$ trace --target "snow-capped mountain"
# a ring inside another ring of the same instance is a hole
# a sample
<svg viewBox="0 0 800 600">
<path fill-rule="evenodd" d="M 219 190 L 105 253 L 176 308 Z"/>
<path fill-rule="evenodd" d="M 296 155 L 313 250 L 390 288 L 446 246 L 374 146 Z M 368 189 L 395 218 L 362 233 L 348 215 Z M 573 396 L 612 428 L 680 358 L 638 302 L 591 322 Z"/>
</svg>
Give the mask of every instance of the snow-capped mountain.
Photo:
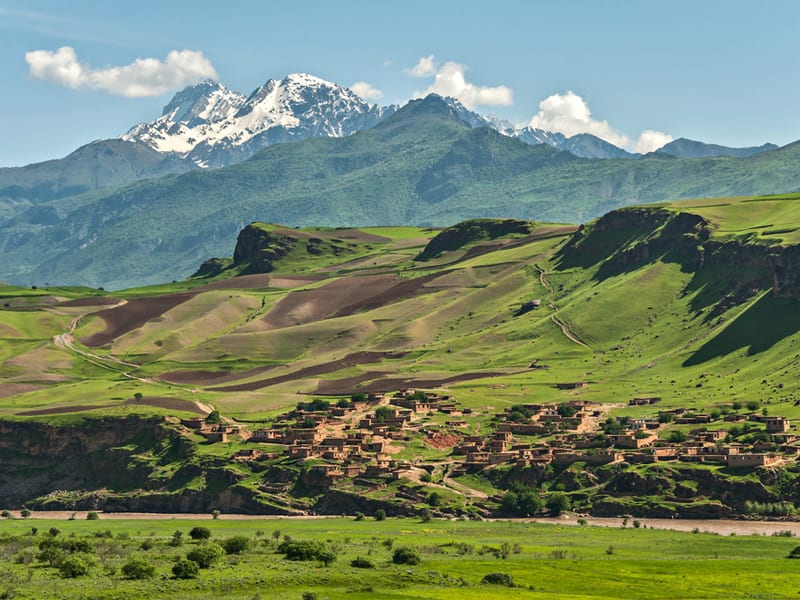
<svg viewBox="0 0 800 600">
<path fill-rule="evenodd" d="M 178 93 L 164 109 L 161 116 L 153 122 L 138 124 L 121 137 L 125 140 L 141 142 L 158 151 L 176 153 L 187 158 L 199 167 L 219 167 L 244 160 L 256 152 L 272 144 L 314 137 L 343 137 L 372 126 L 396 110 L 395 106 L 384 107 L 369 104 L 349 89 L 307 74 L 292 74 L 281 80 L 269 80 L 247 97 L 216 82 L 207 81 L 187 88 Z"/>
</svg>

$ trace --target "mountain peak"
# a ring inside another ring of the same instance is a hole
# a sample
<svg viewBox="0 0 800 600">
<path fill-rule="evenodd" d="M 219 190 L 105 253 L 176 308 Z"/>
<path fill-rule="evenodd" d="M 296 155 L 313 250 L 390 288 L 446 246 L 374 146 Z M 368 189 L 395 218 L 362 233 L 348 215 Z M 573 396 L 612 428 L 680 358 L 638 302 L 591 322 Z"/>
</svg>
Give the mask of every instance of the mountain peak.
<svg viewBox="0 0 800 600">
<path fill-rule="evenodd" d="M 122 137 L 127 140 L 141 142 L 158 151 L 179 153 L 201 167 L 217 167 L 242 161 L 268 145 L 313 137 L 342 137 L 372 126 L 385 116 L 394 112 L 395 107 L 384 108 L 368 103 L 347 88 L 306 73 L 291 73 L 281 80 L 270 79 L 246 97 L 214 81 L 205 81 L 178 92 L 156 121 L 139 124 Z"/>
</svg>

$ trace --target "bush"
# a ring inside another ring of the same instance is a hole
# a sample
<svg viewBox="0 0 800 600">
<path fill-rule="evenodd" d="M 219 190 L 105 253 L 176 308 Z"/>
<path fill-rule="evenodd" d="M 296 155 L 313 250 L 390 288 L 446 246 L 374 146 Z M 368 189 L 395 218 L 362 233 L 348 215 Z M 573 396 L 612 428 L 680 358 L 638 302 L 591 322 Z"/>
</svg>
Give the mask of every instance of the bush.
<svg viewBox="0 0 800 600">
<path fill-rule="evenodd" d="M 482 584 L 500 585 L 508 587 L 513 587 L 515 586 L 513 578 L 511 575 L 504 573 L 496 573 L 489 573 L 484 576 L 481 581 Z"/>
<path fill-rule="evenodd" d="M 191 529 L 189 533 L 190 537 L 194 540 L 205 540 L 211 538 L 211 532 L 209 528 L 203 527 L 198 526 Z"/>
<path fill-rule="evenodd" d="M 392 559 L 393 563 L 397 564 L 418 565 L 421 561 L 420 557 L 417 551 L 414 549 L 405 547 L 395 549 Z"/>
<path fill-rule="evenodd" d="M 205 544 L 194 549 L 187 554 L 187 559 L 195 562 L 201 568 L 210 568 L 212 564 L 218 561 L 224 555 L 224 551 L 218 544 Z"/>
<path fill-rule="evenodd" d="M 501 509 L 503 513 L 511 516 L 532 517 L 542 512 L 544 504 L 535 489 L 527 487 L 517 487 L 506 493 L 501 502 Z"/>
<path fill-rule="evenodd" d="M 681 443 L 687 440 L 687 434 L 680 430 L 674 430 L 669 433 L 668 441 L 672 443 Z"/>
<path fill-rule="evenodd" d="M 182 545 L 183 541 L 182 536 L 183 538 L 183 532 L 177 529 L 173 534 L 171 539 L 169 543 L 171 547 L 177 547 Z"/>
<path fill-rule="evenodd" d="M 29 518 L 31 516 L 31 512 L 29 509 L 25 508 L 20 511 L 20 513 L 21 517 L 25 519 Z"/>
<path fill-rule="evenodd" d="M 320 560 L 324 562 L 323 557 L 327 558 L 324 553 L 330 552 L 321 541 L 284 541 L 278 547 L 278 552 L 285 555 L 285 559 L 301 561 Z"/>
<path fill-rule="evenodd" d="M 221 544 L 227 554 L 240 554 L 248 550 L 251 545 L 251 540 L 245 536 L 234 536 L 223 541 Z"/>
<path fill-rule="evenodd" d="M 562 493 L 553 493 L 547 498 L 546 505 L 547 509 L 553 514 L 557 516 L 562 514 L 564 512 L 570 510 L 571 504 L 568 496 Z"/>
<path fill-rule="evenodd" d="M 365 517 L 364 513 L 359 511 L 358 510 L 355 514 L 355 521 L 363 521 Z"/>
<path fill-rule="evenodd" d="M 431 521 L 433 517 L 433 515 L 431 510 L 427 508 L 424 508 L 420 510 L 419 514 L 420 518 L 423 523 L 427 523 Z"/>
<path fill-rule="evenodd" d="M 428 497 L 428 504 L 433 507 L 438 507 L 442 505 L 443 501 L 443 497 L 438 492 L 434 491 Z"/>
<path fill-rule="evenodd" d="M 86 518 L 88 520 L 97 520 L 99 519 L 99 515 L 96 511 L 91 511 L 87 513 Z"/>
<path fill-rule="evenodd" d="M 370 569 L 375 567 L 374 563 L 368 559 L 360 557 L 356 557 L 358 558 L 351 560 L 350 566 L 356 568 L 366 568 Z"/>
<path fill-rule="evenodd" d="M 49 534 L 54 538 L 58 536 L 58 535 L 62 533 L 62 530 L 56 527 L 51 527 L 49 530 Z"/>
<path fill-rule="evenodd" d="M 180 579 L 193 579 L 197 577 L 199 572 L 199 565 L 194 561 L 187 559 L 181 559 L 173 565 L 172 572 L 175 578 Z"/>
<path fill-rule="evenodd" d="M 315 592 L 303 592 L 302 596 L 302 600 L 319 600 L 319 596 L 320 595 Z"/>
<path fill-rule="evenodd" d="M 125 579 L 138 580 L 146 579 L 154 577 L 156 570 L 155 566 L 144 558 L 132 558 L 121 567 L 122 574 Z"/>
<path fill-rule="evenodd" d="M 788 558 L 796 559 L 800 558 L 800 546 L 799 546 L 797 547 L 796 547 L 789 553 Z"/>
<path fill-rule="evenodd" d="M 317 558 L 327 567 L 331 565 L 337 559 L 337 555 L 334 551 L 329 549 L 326 549 L 319 553 L 318 552 Z"/>
<path fill-rule="evenodd" d="M 375 511 L 374 517 L 376 521 L 381 521 L 385 520 L 386 516 L 386 513 L 384 509 L 377 509 L 379 510 Z"/>
<path fill-rule="evenodd" d="M 85 576 L 88 572 L 89 567 L 85 560 L 78 556 L 67 556 L 60 561 L 59 570 L 61 577 L 66 578 L 76 578 L 81 576 Z"/>
<path fill-rule="evenodd" d="M 12 517 L 11 513 L 7 510 L 3 510 L 0 514 L 0 518 L 1 517 L 5 519 L 11 519 Z"/>
</svg>

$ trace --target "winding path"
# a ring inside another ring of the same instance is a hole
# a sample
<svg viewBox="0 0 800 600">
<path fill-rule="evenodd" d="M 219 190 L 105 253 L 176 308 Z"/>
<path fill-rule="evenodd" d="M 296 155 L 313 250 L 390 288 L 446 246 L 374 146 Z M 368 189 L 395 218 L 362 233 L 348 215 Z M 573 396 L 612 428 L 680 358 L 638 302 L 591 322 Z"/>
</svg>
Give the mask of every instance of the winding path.
<svg viewBox="0 0 800 600">
<path fill-rule="evenodd" d="M 559 308 L 549 299 L 548 306 L 554 311 L 550 316 L 550 320 L 559 327 L 563 335 L 570 341 L 591 351 L 591 347 L 577 337 L 558 316 Z M 553 291 L 551 286 L 547 280 L 545 272 L 540 266 L 533 265 L 539 275 L 539 280 L 541 284 L 547 291 L 548 295 L 552 297 Z"/>
</svg>

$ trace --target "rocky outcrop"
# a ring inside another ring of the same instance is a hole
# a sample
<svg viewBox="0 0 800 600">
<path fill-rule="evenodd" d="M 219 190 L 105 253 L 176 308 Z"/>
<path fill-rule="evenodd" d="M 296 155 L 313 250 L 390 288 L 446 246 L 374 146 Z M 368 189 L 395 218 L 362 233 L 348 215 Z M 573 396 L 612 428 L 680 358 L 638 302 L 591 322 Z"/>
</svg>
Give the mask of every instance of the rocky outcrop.
<svg viewBox="0 0 800 600">
<path fill-rule="evenodd" d="M 295 248 L 297 240 L 291 236 L 279 234 L 259 224 L 253 223 L 246 227 L 239 233 L 233 259 L 235 265 L 249 264 L 246 270 L 249 273 L 267 273 L 275 270 L 275 263 L 286 256 Z"/>
<path fill-rule="evenodd" d="M 528 221 L 516 219 L 475 219 L 460 223 L 445 229 L 435 236 L 414 260 L 423 261 L 440 256 L 443 252 L 457 250 L 470 243 L 485 240 L 492 240 L 504 237 L 530 235 L 535 227 L 535 223 Z"/>
<path fill-rule="evenodd" d="M 728 240 L 713 239 L 710 223 L 700 216 L 685 212 L 676 212 L 656 207 L 634 207 L 610 212 L 591 225 L 580 229 L 563 249 L 561 264 L 565 267 L 588 266 L 602 262 L 597 277 L 601 279 L 657 259 L 680 263 L 686 270 L 697 273 L 709 268 L 720 268 L 724 270 L 731 292 L 739 294 L 744 290 L 772 289 L 775 296 L 800 299 L 800 245 L 771 245 L 744 237 Z"/>
</svg>

